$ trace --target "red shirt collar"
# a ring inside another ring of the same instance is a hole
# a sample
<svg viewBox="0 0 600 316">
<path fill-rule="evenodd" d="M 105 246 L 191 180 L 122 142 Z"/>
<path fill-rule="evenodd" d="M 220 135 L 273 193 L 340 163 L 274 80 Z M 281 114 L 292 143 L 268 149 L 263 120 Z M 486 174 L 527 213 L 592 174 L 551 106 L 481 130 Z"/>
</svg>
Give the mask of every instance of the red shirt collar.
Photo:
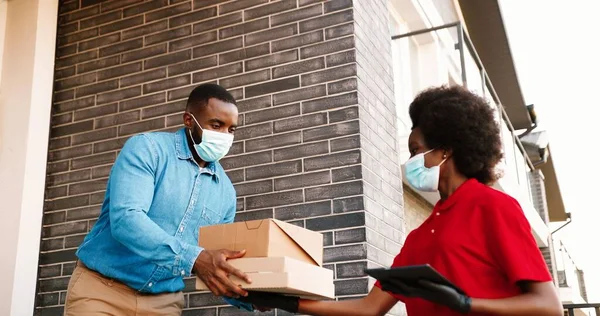
<svg viewBox="0 0 600 316">
<path fill-rule="evenodd" d="M 453 194 L 452 194 L 444 201 L 441 200 L 437 202 L 434 208 L 434 211 L 443 211 L 448 209 L 452 207 L 456 202 L 464 197 L 470 190 L 481 184 L 476 180 L 477 179 L 472 178 L 467 180 L 456 189 Z"/>
</svg>

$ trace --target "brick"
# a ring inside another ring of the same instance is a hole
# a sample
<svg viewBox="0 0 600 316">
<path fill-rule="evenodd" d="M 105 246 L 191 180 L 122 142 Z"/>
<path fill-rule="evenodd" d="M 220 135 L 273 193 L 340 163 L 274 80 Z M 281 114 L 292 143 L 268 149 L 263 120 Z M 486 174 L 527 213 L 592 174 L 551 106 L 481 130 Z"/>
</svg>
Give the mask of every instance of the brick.
<svg viewBox="0 0 600 316">
<path fill-rule="evenodd" d="M 76 264 L 76 262 L 71 262 L 67 263 L 62 263 L 63 269 L 62 275 L 72 275 L 73 272 L 75 268 Z"/>
<path fill-rule="evenodd" d="M 55 92 L 53 97 L 53 101 L 56 102 L 60 102 L 70 100 L 74 98 L 75 96 L 75 90 L 73 89 L 71 90 L 70 90 L 59 92 Z"/>
<path fill-rule="evenodd" d="M 186 309 L 182 311 L 182 316 L 217 316 L 217 309 L 216 307 L 214 308 L 190 309 Z M 194 291 L 195 289 L 195 280 L 194 280 L 190 287 L 190 291 Z M 219 310 L 223 313 L 223 307 Z"/>
<path fill-rule="evenodd" d="M 120 56 L 112 56 L 106 58 L 100 59 L 85 63 L 77 65 L 77 73 L 83 73 L 96 70 L 110 67 L 119 64 L 120 60 Z"/>
<path fill-rule="evenodd" d="M 105 192 L 99 192 L 90 195 L 90 204 L 94 205 L 103 203 L 103 202 L 105 198 Z"/>
<path fill-rule="evenodd" d="M 123 146 L 126 141 L 129 137 L 122 137 L 120 138 L 114 139 L 102 142 L 95 143 L 93 147 L 93 151 L 95 155 L 96 154 L 115 150 L 120 150 Z M 139 112 L 134 112 L 137 113 Z"/>
<path fill-rule="evenodd" d="M 362 167 L 359 165 L 355 165 L 357 166 L 354 166 L 342 168 L 332 170 L 332 178 L 333 182 L 347 181 L 352 180 L 361 179 L 362 177 Z"/>
<path fill-rule="evenodd" d="M 240 75 L 219 80 L 220 85 L 228 89 L 234 87 L 242 86 L 262 81 L 269 80 L 270 78 L 270 72 L 267 68 L 267 70 L 261 70 Z"/>
<path fill-rule="evenodd" d="M 105 81 L 77 88 L 76 93 L 77 98 L 90 95 L 96 94 L 107 91 L 113 90 L 118 88 L 118 81 L 116 78 L 115 80 Z"/>
<path fill-rule="evenodd" d="M 59 37 L 58 40 L 58 47 L 63 47 L 67 45 L 75 43 L 92 38 L 98 35 L 98 30 L 99 29 L 95 28 L 94 29 L 90 29 L 81 31 L 64 36 Z M 73 23 L 76 25 L 77 27 L 77 23 Z"/>
<path fill-rule="evenodd" d="M 49 150 L 51 150 L 63 148 L 71 146 L 71 138 L 70 136 L 66 136 L 66 137 L 59 138 L 50 140 L 49 145 Z"/>
<path fill-rule="evenodd" d="M 269 28 L 269 18 L 264 18 L 262 19 L 248 22 L 220 29 L 219 32 L 219 39 L 224 39 L 239 35 L 250 33 L 268 28 Z"/>
<path fill-rule="evenodd" d="M 97 191 L 101 191 L 106 189 L 106 180 L 100 180 L 98 181 L 92 181 L 82 182 L 74 184 L 69 185 L 69 194 L 72 195 L 78 194 L 89 193 Z"/>
<path fill-rule="evenodd" d="M 191 23 L 198 21 L 201 21 L 205 19 L 217 16 L 217 7 L 212 7 L 204 9 L 195 11 L 185 14 L 169 18 L 169 27 L 172 28 L 183 25 Z"/>
<path fill-rule="evenodd" d="M 233 24 L 238 23 L 243 21 L 242 12 L 233 12 L 235 13 L 225 15 L 221 15 L 215 18 L 204 20 L 201 22 L 193 25 L 193 33 L 201 33 L 207 31 L 216 29 L 227 26 Z"/>
<path fill-rule="evenodd" d="M 253 97 L 266 94 L 297 88 L 300 86 L 299 77 L 292 77 L 290 78 L 282 79 L 256 85 L 250 86 L 245 88 L 246 97 Z"/>
<path fill-rule="evenodd" d="M 347 37 L 339 39 L 325 42 L 306 47 L 301 48 L 300 55 L 302 59 L 328 54 L 354 48 L 354 37 Z"/>
<path fill-rule="evenodd" d="M 76 66 L 72 66 L 68 68 L 59 69 L 55 70 L 54 77 L 55 75 L 55 80 L 61 79 L 72 76 L 76 74 Z"/>
<path fill-rule="evenodd" d="M 302 168 L 302 163 L 299 159 L 295 161 L 290 161 L 267 165 L 248 168 L 246 170 L 246 180 L 252 180 L 261 179 L 278 176 L 292 174 L 296 173 L 301 172 Z"/>
<path fill-rule="evenodd" d="M 47 188 L 45 191 L 45 198 L 48 199 L 52 199 L 67 196 L 67 186 L 61 186 L 63 187 Z"/>
<path fill-rule="evenodd" d="M 336 247 L 324 248 L 324 262 L 330 263 L 328 262 L 346 261 L 355 260 L 366 259 L 367 252 L 366 245 L 362 244 L 354 245 Z"/>
<path fill-rule="evenodd" d="M 145 119 L 159 116 L 163 116 L 169 114 L 181 112 L 185 110 L 187 103 L 185 99 L 180 101 L 173 102 L 151 107 L 147 107 L 142 110 L 142 119 Z"/>
<path fill-rule="evenodd" d="M 48 163 L 47 169 L 47 173 L 50 174 L 67 171 L 69 168 L 69 162 L 67 161 L 61 161 L 63 162 L 52 163 Z"/>
<path fill-rule="evenodd" d="M 122 55 L 122 63 L 148 58 L 153 56 L 162 54 L 167 52 L 167 43 L 161 44 L 146 48 L 138 50 L 130 51 L 127 52 Z"/>
<path fill-rule="evenodd" d="M 357 83 L 357 79 L 355 78 L 348 78 L 350 79 L 346 79 L 330 83 L 327 85 L 327 89 L 329 94 L 334 94 L 356 90 L 358 86 Z"/>
<path fill-rule="evenodd" d="M 339 53 L 333 54 L 326 57 L 326 62 L 328 67 L 332 67 L 348 63 L 355 62 L 356 60 L 356 54 L 355 50 L 348 50 L 350 51 L 346 51 Z"/>
<path fill-rule="evenodd" d="M 250 34 L 245 36 L 245 45 L 252 45 L 281 38 L 284 37 L 288 37 L 294 35 L 298 33 L 297 26 L 295 23 L 290 25 L 285 25 L 280 27 L 267 29 L 268 30 Z"/>
<path fill-rule="evenodd" d="M 194 10 L 210 6 L 212 6 L 221 2 L 223 1 L 219 0 L 193 0 L 193 6 Z"/>
<path fill-rule="evenodd" d="M 244 48 L 219 55 L 219 64 L 221 65 L 241 60 L 255 57 L 263 55 L 269 54 L 270 50 L 269 43 L 264 43 L 255 46 Z"/>
<path fill-rule="evenodd" d="M 351 149 L 360 148 L 360 136 L 356 135 L 354 136 L 353 136 L 331 140 L 331 148 L 332 152 L 340 151 L 345 150 Z"/>
<path fill-rule="evenodd" d="M 325 82 L 344 78 L 354 76 L 356 76 L 356 63 L 347 65 L 335 68 L 329 68 L 325 70 L 303 75 L 301 76 L 302 84 L 303 86 L 312 85 Z"/>
<path fill-rule="evenodd" d="M 338 197 L 355 195 L 362 194 L 363 188 L 362 181 L 358 181 L 335 184 L 312 188 L 305 189 L 306 199 L 308 201 L 327 199 L 330 199 Z"/>
<path fill-rule="evenodd" d="M 312 32 L 272 42 L 271 44 L 272 52 L 275 52 L 295 48 L 301 47 L 315 43 L 322 42 L 324 38 L 322 30 Z M 314 54 L 312 57 L 319 55 L 320 54 Z M 307 58 L 301 56 L 303 58 Z"/>
<path fill-rule="evenodd" d="M 270 151 L 264 151 L 266 152 L 261 152 L 243 155 L 232 157 L 227 157 L 221 160 L 221 164 L 226 170 L 240 168 L 255 165 L 267 163 L 272 161 L 272 156 Z"/>
<path fill-rule="evenodd" d="M 331 201 L 323 201 L 321 202 L 300 204 L 300 205 L 289 206 L 277 208 L 275 210 L 275 218 L 281 220 L 285 221 L 295 219 L 326 215 L 331 214 Z"/>
<path fill-rule="evenodd" d="M 273 180 L 265 180 L 263 181 L 251 182 L 247 182 L 240 184 L 235 185 L 235 189 L 238 197 L 249 195 L 253 195 L 271 192 L 273 191 Z"/>
<path fill-rule="evenodd" d="M 273 156 L 275 161 L 287 160 L 292 159 L 320 155 L 328 152 L 329 150 L 327 141 L 317 143 L 307 144 L 279 149 L 274 150 Z"/>
<path fill-rule="evenodd" d="M 134 39 L 127 41 L 122 42 L 109 46 L 99 49 L 100 57 L 108 56 L 120 53 L 127 52 L 134 50 L 143 46 L 143 41 L 140 37 L 139 39 Z M 123 62 L 126 62 L 126 59 L 123 55 Z"/>
<path fill-rule="evenodd" d="M 350 122 L 337 123 L 339 124 L 325 126 L 303 131 L 303 142 L 333 138 L 346 135 L 354 134 L 359 132 L 359 125 L 358 121 L 348 121 Z"/>
<path fill-rule="evenodd" d="M 325 85 L 320 85 L 318 86 L 314 86 L 276 94 L 273 97 L 273 105 L 278 105 L 310 99 L 315 98 L 326 95 L 326 89 Z"/>
<path fill-rule="evenodd" d="M 302 107 L 303 113 L 309 113 L 331 109 L 341 107 L 358 104 L 358 97 L 357 92 L 353 92 L 346 94 L 328 97 L 315 100 L 307 101 L 303 102 Z"/>
<path fill-rule="evenodd" d="M 84 146 L 72 147 L 68 148 L 49 152 L 48 159 L 50 161 L 56 161 L 80 156 L 85 155 L 91 154 L 91 147 L 88 145 Z"/>
<path fill-rule="evenodd" d="M 327 15 L 304 21 L 299 23 L 300 33 L 311 31 L 346 22 L 353 22 L 353 10 L 347 10 L 342 12 Z"/>
<path fill-rule="evenodd" d="M 274 148 L 297 144 L 301 143 L 302 141 L 300 132 L 292 132 L 290 133 L 282 134 L 250 140 L 246 141 L 245 148 L 246 152 L 258 151 L 259 150 Z"/>
<path fill-rule="evenodd" d="M 166 127 L 165 126 L 165 121 L 164 117 L 156 118 L 157 119 L 147 120 L 143 121 L 119 126 L 119 136 L 124 136 L 142 132 L 154 130 Z"/>
<path fill-rule="evenodd" d="M 125 40 L 134 38 L 155 33 L 164 30 L 168 29 L 168 21 L 164 20 L 163 21 L 159 21 L 152 23 L 145 24 L 139 27 L 134 28 L 126 30 L 122 32 L 122 39 Z"/>
<path fill-rule="evenodd" d="M 368 280 L 369 279 L 366 278 L 362 279 L 356 279 L 337 281 L 334 282 L 335 286 L 335 296 L 350 295 L 354 295 L 368 293 L 369 289 Z"/>
<path fill-rule="evenodd" d="M 320 15 L 323 14 L 322 5 L 319 4 L 308 7 L 302 8 L 295 10 L 271 16 L 271 26 L 276 26 L 293 22 Z"/>
<path fill-rule="evenodd" d="M 227 170 L 226 172 L 232 183 L 236 183 L 243 182 L 244 180 L 244 169 L 239 169 L 235 170 Z M 244 142 L 239 142 L 242 143 Z"/>
<path fill-rule="evenodd" d="M 102 2 L 102 0 L 81 0 L 81 4 L 82 8 L 86 7 L 93 6 Z"/>
<path fill-rule="evenodd" d="M 113 151 L 108 153 L 98 154 L 81 158 L 73 159 L 71 162 L 71 168 L 72 170 L 85 168 L 90 167 L 107 164 L 114 163 L 116 155 Z M 79 206 L 84 206 L 82 205 L 76 205 Z"/>
<path fill-rule="evenodd" d="M 115 11 L 107 13 L 98 15 L 96 15 L 91 18 L 83 20 L 80 21 L 80 29 L 84 29 L 100 25 L 120 19 L 122 16 L 122 12 L 120 11 Z"/>
<path fill-rule="evenodd" d="M 243 71 L 243 65 L 240 61 L 240 63 L 231 64 L 199 72 L 193 73 L 193 82 L 196 83 L 220 78 L 242 73 Z M 206 65 L 204 68 L 209 67 L 209 62 L 211 66 L 216 64 L 216 56 L 206 58 L 192 61 L 187 63 L 202 62 Z"/>
<path fill-rule="evenodd" d="M 350 227 L 363 226 L 365 223 L 365 212 L 359 212 L 357 213 L 352 213 L 340 215 L 335 215 L 316 218 L 306 220 L 306 228 L 314 231 L 333 230 Z"/>
<path fill-rule="evenodd" d="M 171 101 L 179 99 L 187 99 L 189 96 L 191 92 L 196 86 L 197 85 L 193 85 L 185 87 L 184 87 L 172 90 L 167 92 L 167 101 Z"/>
<path fill-rule="evenodd" d="M 245 203 L 244 198 L 237 198 L 236 201 L 236 212 L 239 212 L 244 210 L 245 208 Z"/>
<path fill-rule="evenodd" d="M 212 32 L 208 32 L 178 40 L 176 41 L 170 42 L 169 47 L 169 51 L 175 51 L 196 46 L 215 41 L 217 38 L 217 32 L 216 31 Z"/>
<path fill-rule="evenodd" d="M 270 108 L 264 110 L 251 112 L 245 114 L 245 124 L 251 124 L 268 121 L 291 116 L 300 115 L 300 108 L 299 104 L 292 104 L 290 105 L 282 106 L 278 107 Z"/>
<path fill-rule="evenodd" d="M 187 85 L 191 83 L 191 77 L 188 73 L 177 77 L 174 77 L 146 84 L 143 86 L 143 90 L 144 94 L 167 90 L 171 88 Z"/>
<path fill-rule="evenodd" d="M 106 69 L 98 72 L 98 80 L 111 79 L 109 78 L 120 77 L 132 73 L 142 71 L 142 62 L 137 62 L 120 66 Z"/>
<path fill-rule="evenodd" d="M 113 103 L 105 105 L 93 107 L 88 109 L 75 111 L 74 118 L 76 121 L 105 115 L 110 114 L 116 113 L 118 109 L 117 103 Z"/>
<path fill-rule="evenodd" d="M 164 78 L 167 76 L 167 71 L 164 67 L 160 69 L 156 69 L 139 73 L 121 78 L 120 81 L 120 85 L 122 88 L 125 87 L 154 80 Z"/>
<path fill-rule="evenodd" d="M 320 125 L 327 124 L 327 113 L 316 113 L 311 115 L 305 115 L 282 120 L 274 121 L 274 132 L 278 133 L 283 132 L 317 126 Z"/>
<path fill-rule="evenodd" d="M 41 251 L 48 251 L 64 249 L 64 238 L 53 238 L 55 239 L 50 239 L 42 240 L 40 245 Z"/>
<path fill-rule="evenodd" d="M 60 125 L 72 122 L 73 113 L 65 113 L 65 114 L 57 115 L 52 116 L 51 121 L 51 125 L 53 126 Z"/>
<path fill-rule="evenodd" d="M 78 20 L 92 16 L 98 14 L 99 10 L 98 6 L 83 9 L 75 12 L 60 16 L 59 19 L 59 25 L 61 25 Z"/>
<path fill-rule="evenodd" d="M 69 222 L 65 223 L 46 227 L 43 228 L 42 233 L 42 238 L 61 236 L 68 235 L 76 233 L 83 233 L 87 232 L 87 222 Z"/>
<path fill-rule="evenodd" d="M 357 228 L 348 230 L 344 230 L 335 232 L 334 240 L 335 238 L 335 243 L 339 245 L 344 244 L 364 242 L 367 241 L 365 227 L 360 227 L 362 228 Z M 356 214 L 361 214 L 359 213 L 353 213 Z"/>
<path fill-rule="evenodd" d="M 169 41 L 179 38 L 191 35 L 192 30 L 190 25 L 181 27 L 161 32 L 146 36 L 145 35 L 144 41 L 145 46 Z"/>
<path fill-rule="evenodd" d="M 161 92 L 156 94 L 148 95 L 138 98 L 129 100 L 121 102 L 119 107 L 119 111 L 121 112 L 130 110 L 150 105 L 152 105 L 166 102 L 164 93 Z M 107 126 L 103 124 L 105 124 L 104 117 L 96 121 L 96 127 L 102 127 Z M 121 124 L 122 123 L 116 123 Z"/>
<path fill-rule="evenodd" d="M 171 115 L 166 118 L 167 123 L 167 127 L 174 127 L 178 128 L 183 127 L 182 117 L 182 113 L 176 113 L 178 114 Z"/>
<path fill-rule="evenodd" d="M 332 123 L 343 121 L 353 120 L 358 118 L 358 106 L 353 106 L 351 107 L 350 107 L 335 111 L 331 111 L 329 114 L 329 122 Z"/>
<path fill-rule="evenodd" d="M 80 4 L 79 1 L 73 1 L 71 2 L 65 3 L 61 3 L 59 6 L 59 10 L 58 14 L 61 15 L 71 12 L 80 8 Z"/>
<path fill-rule="evenodd" d="M 246 68 L 245 66 L 246 71 L 269 67 L 279 64 L 287 63 L 292 61 L 296 61 L 298 58 L 298 54 L 296 50 L 291 51 L 287 51 L 279 53 L 272 54 L 268 56 L 258 58 L 245 61 Z"/>
<path fill-rule="evenodd" d="M 181 4 L 173 6 L 166 7 L 162 9 L 150 12 L 145 14 L 146 23 L 177 15 L 182 13 L 191 11 L 191 2 L 186 2 Z M 162 5 L 157 5 L 157 7 L 162 7 Z M 127 14 L 126 10 L 124 14 Z"/>
<path fill-rule="evenodd" d="M 244 88 L 239 88 L 235 89 L 230 89 L 229 91 L 234 98 L 234 99 L 238 100 L 239 99 L 243 99 L 244 97 Z M 212 81 L 212 83 L 219 83 L 216 81 Z"/>
<path fill-rule="evenodd" d="M 57 59 L 55 64 L 56 68 L 61 68 L 71 66 L 77 64 L 94 59 L 98 57 L 98 52 L 95 50 L 91 51 L 81 53 L 64 58 Z"/>
<path fill-rule="evenodd" d="M 74 135 L 72 136 L 73 140 L 73 145 L 83 144 L 116 137 L 117 133 L 116 127 L 112 128 L 100 130 L 94 130 L 90 132 Z"/>
<path fill-rule="evenodd" d="M 93 129 L 93 120 L 87 120 L 89 121 L 84 121 L 61 126 L 52 128 L 51 131 L 51 137 L 57 137 L 69 135 L 83 132 L 88 131 Z"/>
<path fill-rule="evenodd" d="M 90 179 L 90 170 L 80 170 L 71 172 L 52 175 L 47 176 L 47 186 L 53 186 L 82 181 Z"/>
<path fill-rule="evenodd" d="M 354 24 L 352 23 L 342 25 L 333 27 L 325 29 L 325 36 L 326 40 L 328 40 L 341 37 L 348 35 L 354 34 Z"/>
<path fill-rule="evenodd" d="M 69 55 L 75 54 L 77 51 L 77 44 L 74 44 L 66 46 L 63 47 L 59 47 L 56 52 L 56 59 L 65 57 Z"/>
<path fill-rule="evenodd" d="M 100 34 L 105 34 L 120 31 L 124 29 L 127 29 L 135 26 L 142 25 L 144 20 L 143 16 L 138 16 L 127 19 L 126 19 L 100 27 Z"/>
<path fill-rule="evenodd" d="M 217 42 L 212 44 L 205 45 L 198 47 L 193 48 L 193 58 L 203 57 L 239 48 L 243 47 L 243 41 L 242 37 L 238 37 L 226 40 Z"/>
<path fill-rule="evenodd" d="M 269 0 L 238 0 L 236 1 L 231 1 L 233 2 L 223 4 L 219 6 L 219 14 L 229 13 L 230 12 L 237 11 L 251 7 L 261 4 L 269 2 Z"/>
<path fill-rule="evenodd" d="M 249 209 L 253 209 L 269 207 L 285 205 L 299 203 L 303 201 L 303 195 L 302 190 L 296 190 L 294 191 L 290 191 L 267 194 L 257 196 L 247 197 L 246 200 L 246 207 Z"/>
<path fill-rule="evenodd" d="M 300 7 L 312 4 L 317 3 L 323 2 L 323 0 L 299 0 L 299 5 Z"/>
<path fill-rule="evenodd" d="M 144 65 L 144 69 L 148 69 L 155 68 L 188 60 L 190 60 L 192 55 L 191 50 L 185 50 L 181 51 L 145 60 Z"/>
<path fill-rule="evenodd" d="M 101 167 L 96 167 L 92 169 L 92 178 L 96 179 L 97 178 L 105 178 L 109 176 L 112 166 L 99 166 Z"/>
<path fill-rule="evenodd" d="M 61 277 L 63 278 L 58 278 L 45 280 L 41 280 L 39 284 L 39 292 L 43 292 L 66 291 L 68 284 L 70 280 L 70 277 Z M 47 257 L 51 256 L 57 252 L 52 253 L 46 253 L 41 255 L 40 257 Z M 74 252 L 73 255 L 67 258 L 74 258 Z M 66 252 L 59 252 L 60 254 L 67 253 Z M 69 250 L 69 254 L 74 251 Z M 54 314 L 57 316 L 60 314 Z M 58 260 L 55 259 L 51 261 Z M 59 262 L 61 261 L 56 261 Z"/>
<path fill-rule="evenodd" d="M 86 207 L 69 210 L 67 212 L 67 220 L 70 221 L 89 219 L 94 219 L 98 217 L 101 211 L 101 207 L 99 206 L 88 206 L 90 207 Z M 102 180 L 103 184 L 104 182 L 104 187 L 106 187 L 106 180 Z"/>
<path fill-rule="evenodd" d="M 333 1 L 329 1 L 324 4 L 324 8 L 327 13 L 344 9 L 352 7 L 352 0 L 331 0 Z"/>
<path fill-rule="evenodd" d="M 329 171 L 323 171 L 321 172 L 309 173 L 293 176 L 283 178 L 279 178 L 274 180 L 275 188 L 276 191 L 293 189 L 303 187 L 318 185 L 323 184 L 327 184 L 331 182 L 331 177 Z"/>
<path fill-rule="evenodd" d="M 43 219 L 43 225 L 48 225 L 60 223 L 65 222 L 66 214 L 66 212 L 62 211 L 60 212 L 56 212 L 44 214 Z M 61 187 L 57 187 L 60 188 L 65 188 L 68 186 L 63 186 Z M 47 190 L 50 190 L 55 188 L 47 188 Z M 50 199 L 47 196 L 46 199 Z"/>
<path fill-rule="evenodd" d="M 247 221 L 258 220 L 268 218 L 273 218 L 273 209 L 262 209 L 264 210 L 249 211 L 238 213 L 236 214 L 235 219 L 236 222 Z"/>
<path fill-rule="evenodd" d="M 60 276 L 61 266 L 62 265 L 53 265 L 49 266 L 43 266 L 39 268 L 39 277 L 42 278 L 46 278 L 51 277 Z"/>
<path fill-rule="evenodd" d="M 261 109 L 266 108 L 271 106 L 271 96 L 261 96 L 261 97 L 250 99 L 245 99 L 241 101 L 238 102 L 237 105 L 239 112 L 245 112 L 253 110 Z"/>
<path fill-rule="evenodd" d="M 164 6 L 168 5 L 168 0 L 152 0 L 139 5 L 134 6 L 123 10 L 123 16 L 127 17 L 140 14 L 160 8 Z M 149 16 L 146 16 L 146 23 L 150 22 L 153 18 L 155 20 L 169 15 L 170 11 L 166 9 L 174 10 L 171 13 L 176 14 L 180 12 L 178 11 L 184 12 L 189 10 L 189 6 L 182 5 L 178 7 L 172 7 L 162 10 L 159 14 L 158 11 L 152 12 L 153 14 Z"/>
<path fill-rule="evenodd" d="M 364 210 L 364 201 L 362 195 L 357 197 L 353 197 L 333 200 L 333 212 L 336 213 L 350 212 L 353 211 Z"/>
<path fill-rule="evenodd" d="M 84 85 L 96 82 L 96 73 L 91 73 L 82 75 L 58 81 L 55 81 L 54 87 L 55 91 L 59 91 L 64 90 L 78 86 Z"/>
<path fill-rule="evenodd" d="M 196 294 L 189 294 L 189 307 L 202 307 L 220 305 L 228 305 L 221 297 L 215 296 L 211 293 L 198 293 Z"/>
<path fill-rule="evenodd" d="M 145 1 L 143 0 L 112 0 L 114 1 L 110 1 L 101 3 L 101 12 L 105 12 L 117 9 L 141 2 Z"/>
<path fill-rule="evenodd" d="M 69 236 L 65 238 L 65 248 L 76 248 L 80 246 L 83 241 L 86 235 L 82 234 L 81 235 Z M 90 227 L 93 225 L 89 225 Z"/>
<path fill-rule="evenodd" d="M 312 59 L 295 63 L 285 65 L 278 67 L 273 67 L 273 78 L 277 78 L 304 73 L 325 68 L 325 63 L 324 58 L 320 57 Z"/>
<path fill-rule="evenodd" d="M 361 159 L 360 151 L 356 150 L 351 152 L 345 152 L 327 155 L 318 157 L 310 158 L 305 159 L 304 163 L 304 167 L 305 171 L 310 171 L 328 168 L 337 167 L 360 163 Z"/>
<path fill-rule="evenodd" d="M 270 4 L 251 9 L 245 11 L 244 16 L 245 20 L 248 20 L 257 18 L 284 11 L 296 8 L 296 0 L 281 0 Z"/>
</svg>

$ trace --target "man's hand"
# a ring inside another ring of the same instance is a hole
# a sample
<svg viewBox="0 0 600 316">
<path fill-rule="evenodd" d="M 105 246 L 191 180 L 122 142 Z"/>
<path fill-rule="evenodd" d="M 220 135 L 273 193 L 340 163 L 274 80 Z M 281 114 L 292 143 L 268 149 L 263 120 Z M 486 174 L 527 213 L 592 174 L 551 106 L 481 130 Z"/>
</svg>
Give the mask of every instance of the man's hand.
<svg viewBox="0 0 600 316">
<path fill-rule="evenodd" d="M 247 296 L 248 293 L 232 282 L 227 276 L 234 275 L 247 282 L 251 283 L 250 279 L 247 275 L 236 269 L 226 262 L 230 259 L 242 258 L 245 254 L 245 250 L 241 251 L 224 250 L 203 250 L 198 257 L 194 265 L 194 270 L 197 276 L 204 282 L 214 295 L 219 296 L 225 296 L 237 298 L 241 296 Z"/>
<path fill-rule="evenodd" d="M 471 298 L 465 295 L 459 293 L 454 289 L 450 287 L 425 280 L 419 280 L 416 286 L 409 285 L 399 280 L 390 280 L 381 283 L 383 290 L 402 295 L 406 297 L 418 297 L 432 302 L 441 305 L 445 306 L 462 313 L 468 313 L 471 309 Z"/>
</svg>

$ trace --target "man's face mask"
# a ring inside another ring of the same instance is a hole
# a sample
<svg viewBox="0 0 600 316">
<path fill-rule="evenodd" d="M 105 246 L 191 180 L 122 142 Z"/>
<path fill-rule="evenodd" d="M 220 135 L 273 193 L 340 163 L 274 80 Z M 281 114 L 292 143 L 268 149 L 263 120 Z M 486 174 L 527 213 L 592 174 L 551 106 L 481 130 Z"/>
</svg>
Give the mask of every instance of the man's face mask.
<svg viewBox="0 0 600 316">
<path fill-rule="evenodd" d="M 214 162 L 219 160 L 227 154 L 233 142 L 234 136 L 228 133 L 223 133 L 205 129 L 202 128 L 192 113 L 190 113 L 195 122 L 202 131 L 202 138 L 200 143 L 196 144 L 190 129 L 188 131 L 192 140 L 195 151 L 202 160 L 206 162 Z"/>
</svg>

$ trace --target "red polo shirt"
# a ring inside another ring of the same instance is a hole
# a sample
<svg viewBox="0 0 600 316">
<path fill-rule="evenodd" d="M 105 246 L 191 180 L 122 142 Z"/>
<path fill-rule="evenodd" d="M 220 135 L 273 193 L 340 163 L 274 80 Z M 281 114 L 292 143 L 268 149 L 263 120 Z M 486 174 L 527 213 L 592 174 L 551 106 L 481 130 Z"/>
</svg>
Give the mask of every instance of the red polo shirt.
<svg viewBox="0 0 600 316">
<path fill-rule="evenodd" d="M 473 298 L 486 298 L 490 299 L 512 297 L 521 293 L 517 281 L 533 281 L 546 282 L 552 279 L 542 255 L 532 235 L 530 226 L 518 202 L 508 195 L 471 179 L 462 184 L 446 201 L 437 203 L 428 219 L 419 227 L 409 234 L 399 255 L 395 258 L 393 266 L 429 264 Z M 447 308 L 416 298 L 408 298 L 398 295 L 393 296 L 405 303 L 409 316 L 430 315 L 461 315 Z M 375 286 L 381 287 L 378 281 Z"/>
</svg>

